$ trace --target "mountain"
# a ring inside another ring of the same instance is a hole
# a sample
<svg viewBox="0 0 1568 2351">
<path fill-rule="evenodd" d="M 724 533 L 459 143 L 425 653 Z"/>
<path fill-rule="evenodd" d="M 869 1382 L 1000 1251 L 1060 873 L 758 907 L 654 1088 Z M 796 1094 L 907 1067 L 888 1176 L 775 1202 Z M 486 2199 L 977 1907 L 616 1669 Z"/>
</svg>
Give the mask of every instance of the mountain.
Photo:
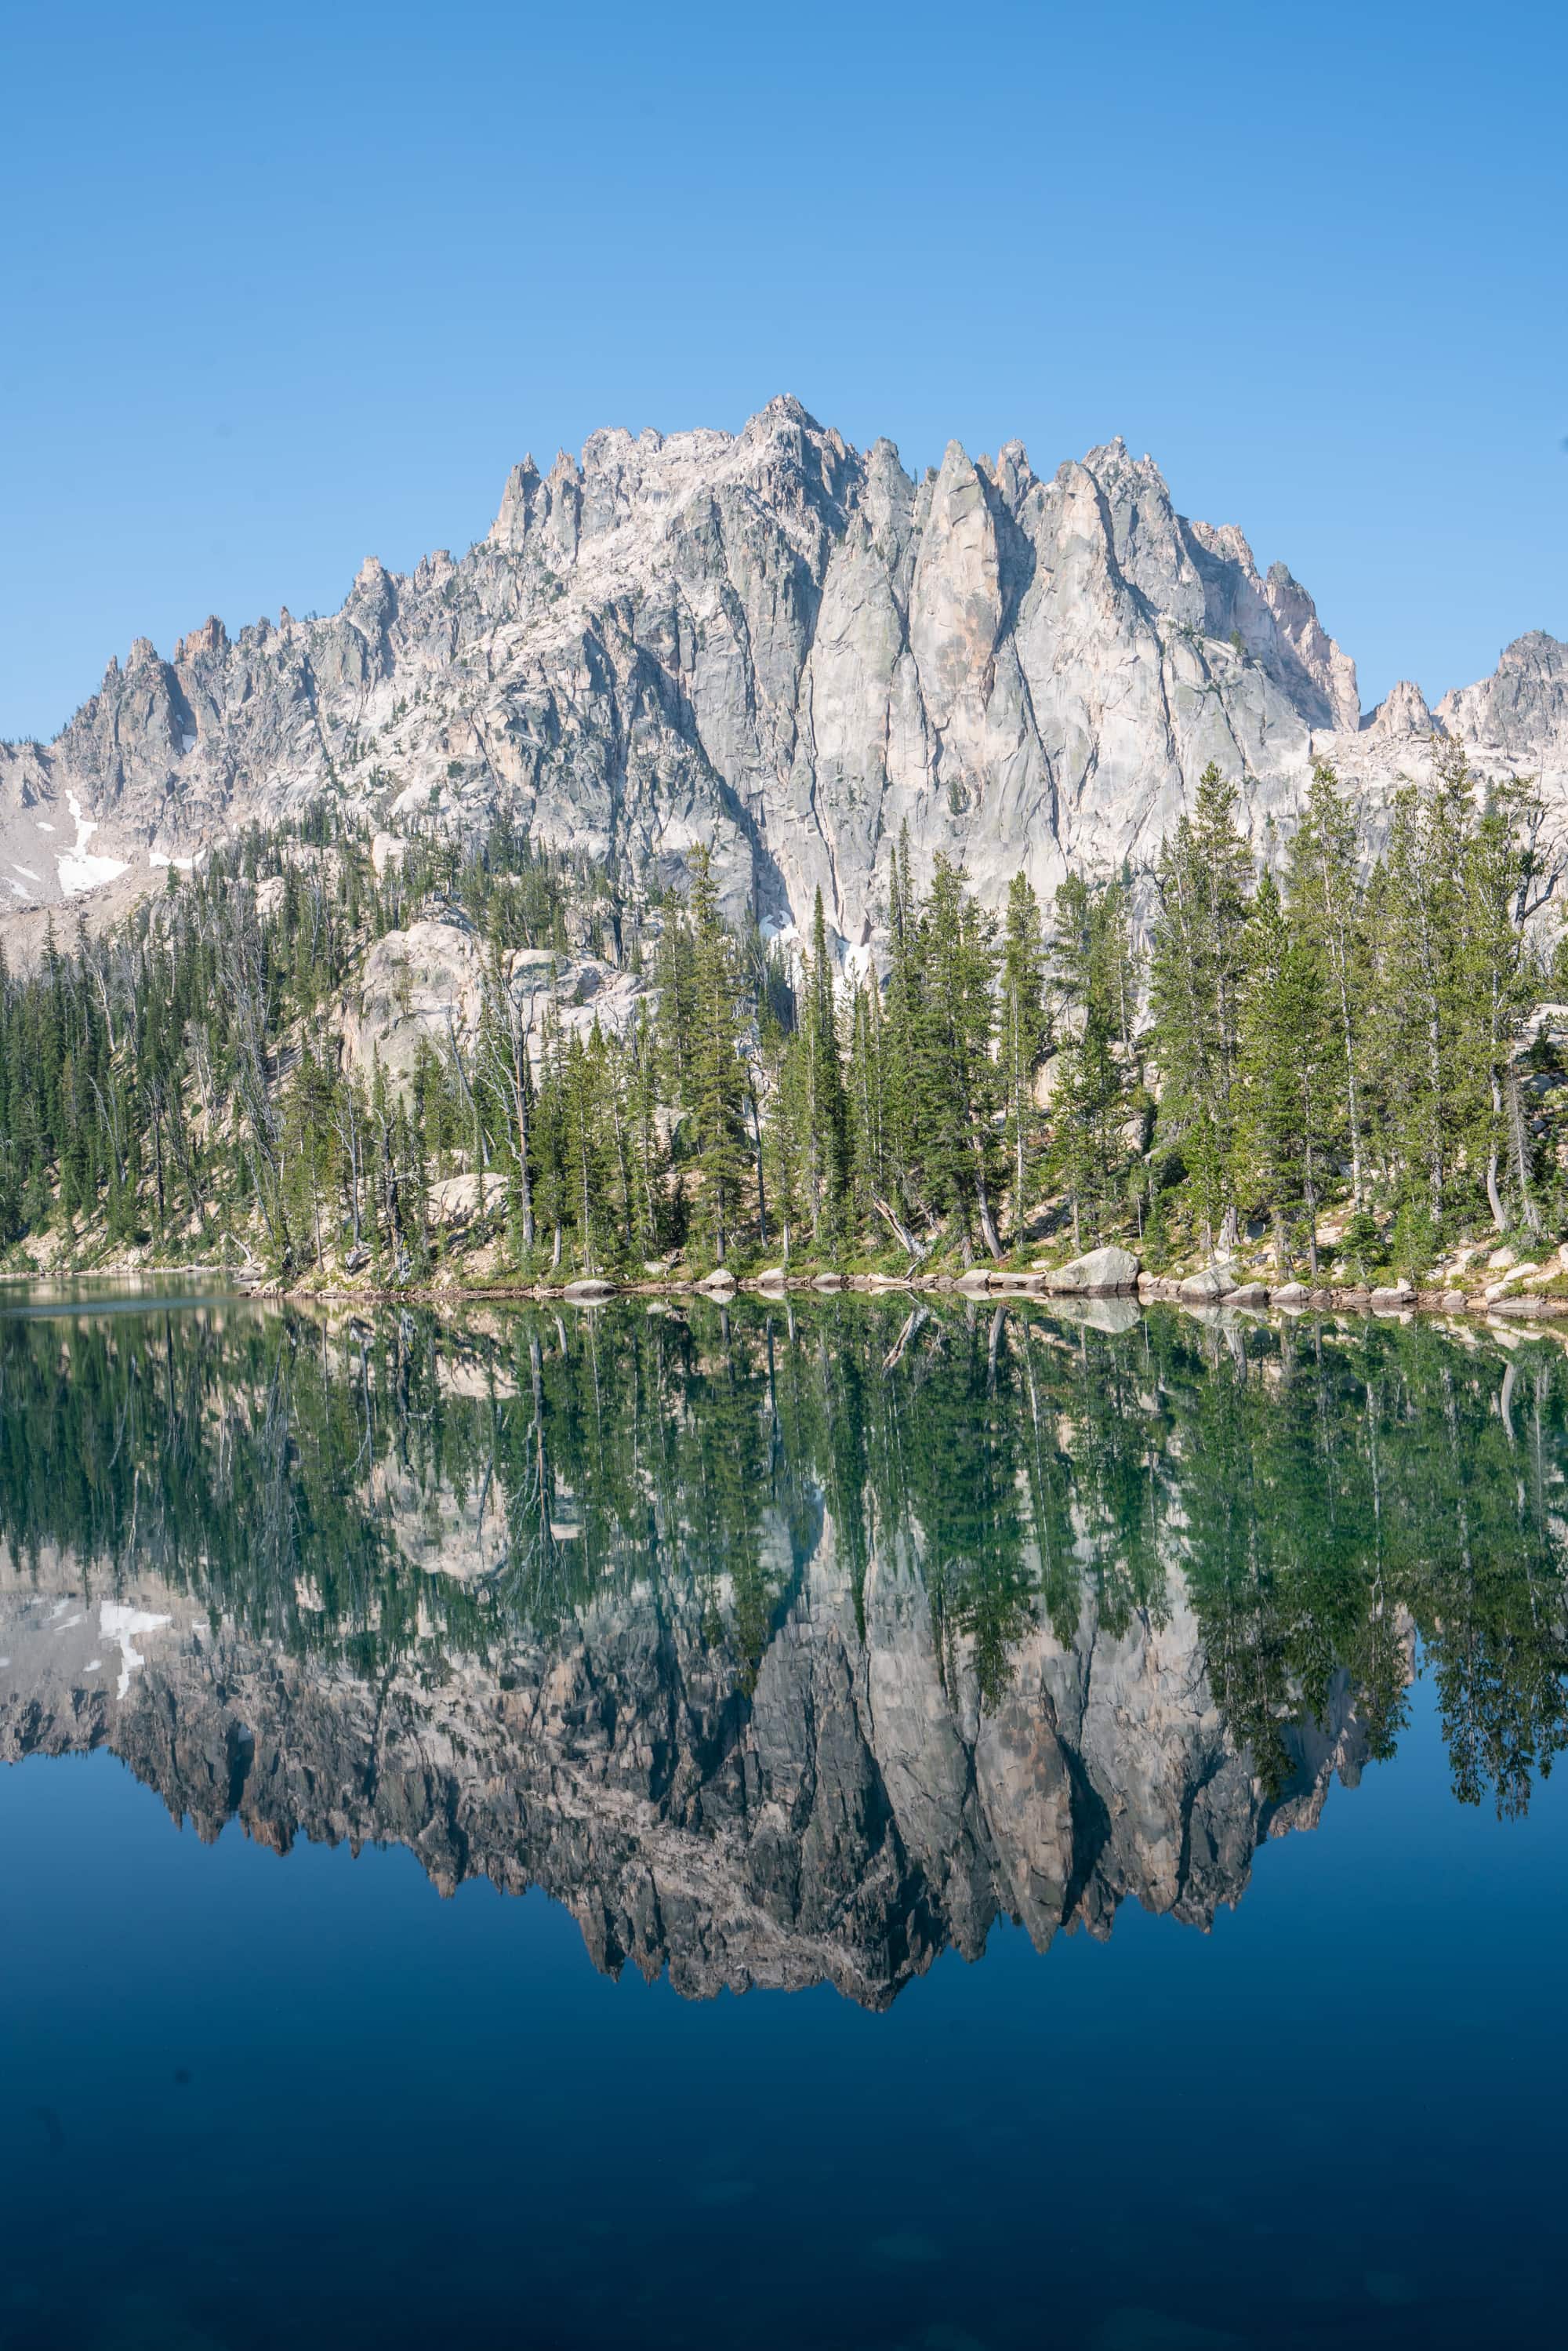
<svg viewBox="0 0 1568 2351">
<path fill-rule="evenodd" d="M 600 1963 L 668 1969 L 682 1991 L 829 1981 L 879 2007 L 947 1946 L 976 1957 L 998 1917 L 1017 1917 L 1042 1949 L 1061 1931 L 1108 1934 L 1124 1900 L 1200 1927 L 1244 1894 L 1260 1842 L 1316 1825 L 1332 1783 L 1397 1751 L 1416 1656 L 1435 1690 L 1456 1794 L 1519 1816 L 1568 1741 L 1568 1536 L 1556 1482 L 1568 1371 L 1551 1344 L 1520 1354 L 1516 1332 L 1371 1321 L 1332 1330 L 1166 1311 L 1123 1322 L 1091 1301 L 907 1301 L 857 1296 L 486 1309 L 457 1315 L 281 1308 L 219 1296 L 181 1307 L 151 1294 L 0 1315 L 0 1764 L 108 1747 L 208 1838 L 230 1820 L 277 1852 L 300 1840 L 403 1843 L 444 1891 L 481 1875 L 509 1892 L 538 1883 L 570 1907 Z"/>
<path fill-rule="evenodd" d="M 141 638 L 52 744 L 0 748 L 0 879 L 17 910 L 81 898 L 110 911 L 243 822 L 277 820 L 329 792 L 392 833 L 428 820 L 475 831 L 506 810 L 545 843 L 612 865 L 629 883 L 679 883 L 693 846 L 711 841 L 727 904 L 779 929 L 805 922 L 817 887 L 841 939 L 871 939 L 891 848 L 906 824 L 921 867 L 946 850 L 993 904 L 1019 863 L 1047 894 L 1070 867 L 1146 866 L 1207 760 L 1242 782 L 1246 813 L 1264 850 L 1291 810 L 1314 756 L 1330 756 L 1376 810 L 1398 774 L 1418 767 L 1432 718 L 1416 688 L 1403 684 L 1364 723 L 1353 663 L 1322 628 L 1310 595 L 1280 563 L 1260 575 L 1240 531 L 1181 517 L 1155 465 L 1114 441 L 1040 479 L 1018 443 L 972 460 L 956 443 L 916 482 L 884 439 L 862 454 L 782 397 L 737 434 L 601 431 L 542 475 L 529 458 L 513 469 L 490 533 L 458 559 L 439 551 L 402 577 L 367 559 L 340 611 L 326 619 L 258 621 L 232 639 L 214 618 L 162 657 Z M 1524 766 L 1568 809 L 1568 648 L 1537 631 L 1508 649 L 1493 678 L 1448 695 L 1436 713 L 1488 771 Z"/>
<path fill-rule="evenodd" d="M 139 1569 L 131 1600 L 106 1598 L 102 1564 L 52 1555 L 24 1570 L 0 1548 L 0 1762 L 110 1748 L 207 1841 L 235 1817 L 252 1838 L 281 1854 L 298 1841 L 404 1844 L 444 1894 L 477 1876 L 513 1894 L 538 1884 L 571 1911 L 599 1967 L 669 1973 L 685 1996 L 829 1981 L 867 2007 L 883 2008 L 948 1945 L 977 1959 L 998 1917 L 1019 1917 L 1041 1950 L 1065 1928 L 1107 1937 L 1124 1899 L 1200 1928 L 1242 1897 L 1261 1841 L 1317 1824 L 1333 1779 L 1357 1782 L 1368 1745 L 1347 1677 L 1335 1673 L 1321 1723 L 1305 1709 L 1283 1729 L 1290 1777 L 1272 1792 L 1228 1736 L 1196 1618 L 1178 1576 L 1166 1620 L 1110 1632 L 1090 1605 L 1066 1645 L 1039 1626 L 1018 1646 L 1006 1695 L 984 1710 L 969 1674 L 955 1691 L 922 1582 L 906 1557 L 875 1561 L 858 1601 L 830 1518 L 748 1693 L 732 1652 L 715 1644 L 700 1594 L 672 1609 L 645 1587 L 486 1655 L 437 1643 L 376 1677 L 287 1652 Z"/>
</svg>

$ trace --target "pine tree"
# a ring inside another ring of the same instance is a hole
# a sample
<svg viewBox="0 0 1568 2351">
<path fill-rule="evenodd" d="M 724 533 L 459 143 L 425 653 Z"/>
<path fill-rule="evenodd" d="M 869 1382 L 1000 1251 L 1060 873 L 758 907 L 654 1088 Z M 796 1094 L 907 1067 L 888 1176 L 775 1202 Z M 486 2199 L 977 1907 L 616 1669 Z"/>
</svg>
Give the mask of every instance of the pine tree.
<svg viewBox="0 0 1568 2351">
<path fill-rule="evenodd" d="M 992 1258 L 1002 1254 L 990 1203 L 998 1181 L 997 1139 L 991 1113 L 998 1107 L 999 1074 L 991 1053 L 994 1018 L 995 925 L 967 891 L 957 869 L 939 854 L 935 864 L 931 891 L 921 911 L 916 936 L 921 986 L 915 1024 L 918 1057 L 914 1087 L 919 1123 L 919 1162 L 926 1196 L 938 1213 L 954 1213 L 967 1259 L 976 1224 Z"/>
<path fill-rule="evenodd" d="M 839 1042 L 833 968 L 827 944 L 824 911 L 820 887 L 816 893 L 805 992 L 804 1043 L 808 1081 L 807 1138 L 814 1237 L 832 1253 L 841 1249 L 846 1240 L 852 1175 L 852 1154 L 849 1103 Z"/>
<path fill-rule="evenodd" d="M 1234 1248 L 1239 1228 L 1236 1191 L 1238 1127 L 1236 1091 L 1251 872 L 1250 851 L 1234 823 L 1237 792 L 1211 762 L 1200 779 L 1191 816 L 1185 812 L 1162 852 L 1157 876 L 1159 904 L 1152 943 L 1151 989 L 1155 1055 L 1162 1081 L 1161 1125 L 1180 1149 L 1189 1194 L 1207 1250 Z"/>
<path fill-rule="evenodd" d="M 1301 1222 L 1311 1276 L 1318 1274 L 1316 1232 L 1322 1182 L 1327 1172 L 1336 1040 L 1330 986 L 1315 941 L 1289 918 L 1272 875 L 1264 875 L 1253 901 L 1239 1075 L 1242 1116 L 1242 1145 L 1254 1195 L 1269 1210 L 1273 1223 L 1276 1263 L 1282 1276 L 1291 1273 L 1291 1229 Z"/>
<path fill-rule="evenodd" d="M 1350 1156 L 1353 1205 L 1358 1210 L 1364 1206 L 1364 1186 L 1362 1090 L 1360 1072 L 1366 961 L 1360 924 L 1359 843 L 1353 813 L 1341 794 L 1333 768 L 1322 761 L 1315 763 L 1306 801 L 1288 853 L 1287 898 L 1294 928 L 1320 961 L 1331 997 L 1337 1029 L 1338 1085 L 1343 1104 L 1343 1124 Z"/>
<path fill-rule="evenodd" d="M 1474 1156 L 1483 1166 L 1487 1199 L 1496 1229 L 1504 1231 L 1510 1221 L 1501 1191 L 1505 1183 L 1512 1194 L 1516 1216 L 1533 1238 L 1543 1230 L 1533 1186 L 1531 1146 L 1520 1089 L 1519 1050 L 1529 1015 L 1541 997 L 1544 974 L 1529 926 L 1556 879 L 1538 846 L 1544 810 L 1538 797 L 1517 778 L 1492 788 L 1467 841 L 1463 872 L 1464 967 L 1463 1005 L 1468 1015 L 1462 1061 L 1475 1088 L 1470 1126 Z"/>
<path fill-rule="evenodd" d="M 1020 871 L 1010 883 L 1002 946 L 999 1043 L 1007 1145 L 1012 1190 L 1012 1225 L 1016 1235 L 1022 1236 L 1030 1195 L 1042 1156 L 1042 1122 L 1035 1102 L 1035 1082 L 1048 1046 L 1049 1024 L 1045 1005 L 1045 967 L 1040 904 L 1026 874 Z"/>
<path fill-rule="evenodd" d="M 1063 1006 L 1063 1036 L 1057 1058 L 1052 1102 L 1053 1169 L 1070 1199 L 1076 1248 L 1082 1248 L 1085 1225 L 1096 1244 L 1120 1225 L 1132 1151 L 1127 1131 L 1132 1119 L 1134 1071 L 1126 1033 L 1132 1027 L 1136 992 L 1124 891 L 1118 883 L 1094 890 L 1080 876 L 1069 876 L 1058 892 L 1053 909 L 1052 975 Z"/>
<path fill-rule="evenodd" d="M 693 1133 L 692 1158 L 703 1179 L 697 1207 L 697 1229 L 717 1265 L 725 1262 L 742 1202 L 750 1190 L 750 1151 L 744 1121 L 746 1074 L 741 1050 L 744 1023 L 732 942 L 720 916 L 709 855 L 701 851 L 693 855 L 690 902 L 692 927 L 688 1027 L 684 1056 L 685 1092 Z"/>
<path fill-rule="evenodd" d="M 1467 1016 L 1463 921 L 1466 863 L 1471 816 L 1468 769 L 1457 746 L 1437 746 L 1429 781 L 1402 788 L 1395 797 L 1387 851 L 1375 882 L 1370 930 L 1376 941 L 1375 1047 L 1386 1102 L 1395 1186 L 1408 1213 L 1426 1218 L 1432 1247 L 1439 1235 L 1455 1169 L 1457 1138 L 1463 1123 L 1461 1041 Z"/>
</svg>

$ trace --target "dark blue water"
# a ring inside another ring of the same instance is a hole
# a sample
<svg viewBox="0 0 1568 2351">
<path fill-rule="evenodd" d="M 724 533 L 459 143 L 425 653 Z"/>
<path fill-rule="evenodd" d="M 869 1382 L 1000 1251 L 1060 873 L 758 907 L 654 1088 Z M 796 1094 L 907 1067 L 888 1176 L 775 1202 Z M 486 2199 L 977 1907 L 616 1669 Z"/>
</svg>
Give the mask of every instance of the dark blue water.
<svg viewBox="0 0 1568 2351">
<path fill-rule="evenodd" d="M 1123 1897 L 1108 1939 L 1069 1930 L 1040 1952 L 1000 1908 L 974 1962 L 938 1947 L 879 2011 L 823 1983 L 692 1999 L 630 1967 L 601 1973 L 563 1903 L 467 1881 L 444 1900 L 412 1849 L 296 1840 L 280 1855 L 233 1822 L 209 1844 L 174 1824 L 150 1714 L 194 1704 L 169 1667 L 182 1626 L 148 1636 L 114 1722 L 78 1692 L 85 1754 L 62 1735 L 1 1773 L 0 2345 L 103 2346 L 548 2345 L 923 2346 L 1469 2346 L 1562 2339 L 1568 1810 L 1537 1753 L 1525 1804 L 1458 1801 L 1453 1698 L 1437 1702 L 1441 1657 L 1416 1646 L 1393 1750 L 1330 1790 L 1318 1824 L 1266 1839 L 1207 1930 Z M 302 1713 L 386 1661 L 316 1657 L 280 1635 L 275 1671 L 294 1691 L 291 1764 L 319 1781 L 326 1750 Z M 1397 1380 L 1450 1382 L 1474 1367 L 1459 1349 L 1454 1364 L 1402 1357 Z M 739 1675 L 753 1727 L 767 1708 L 768 1648 Z M 1535 1389 L 1542 1441 L 1561 1450 L 1551 1391 Z M 1466 1476 L 1476 1526 L 1488 1472 L 1479 1448 Z M 768 1644 L 795 1638 L 788 1597 L 773 1608 Z M 975 1395 L 998 1412 L 984 1333 Z M 1530 1468 L 1517 1381 L 1511 1461 Z M 335 1791 L 298 1787 L 298 1818 Z M 18 1739 L 43 1738 L 36 1696 Z M 1541 1673 L 1511 1633 L 1515 1670 Z M 261 1762 L 234 1797 L 243 1819 Z M 1561 1598 L 1538 1576 L 1537 1611 Z"/>
</svg>

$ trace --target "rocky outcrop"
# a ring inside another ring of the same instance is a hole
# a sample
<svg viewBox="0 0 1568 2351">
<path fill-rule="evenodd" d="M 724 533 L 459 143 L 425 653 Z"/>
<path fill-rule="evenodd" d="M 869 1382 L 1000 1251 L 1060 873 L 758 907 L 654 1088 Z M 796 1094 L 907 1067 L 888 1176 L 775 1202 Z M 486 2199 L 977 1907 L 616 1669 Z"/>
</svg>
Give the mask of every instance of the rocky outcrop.
<svg viewBox="0 0 1568 2351">
<path fill-rule="evenodd" d="M 1156 465 L 1113 441 L 1040 478 L 1018 443 L 977 458 L 952 443 L 936 470 L 915 480 L 884 440 L 862 454 L 783 398 L 737 434 L 601 432 L 542 475 L 529 459 L 512 470 L 491 532 L 459 559 L 440 551 L 402 577 L 368 559 L 337 614 L 257 622 L 231 637 L 215 618 L 182 638 L 167 661 L 141 639 L 54 742 L 0 748 L 0 893 L 20 909 L 99 892 L 104 872 L 73 853 L 78 818 L 97 829 L 92 854 L 144 883 L 251 819 L 276 820 L 328 793 L 376 830 L 381 865 L 416 820 L 472 835 L 506 810 L 536 841 L 605 866 L 623 891 L 683 881 L 691 850 L 710 843 L 726 902 L 779 932 L 806 922 L 818 887 L 841 943 L 869 944 L 880 916 L 890 847 L 907 826 L 918 869 L 945 851 L 996 904 L 1020 862 L 1045 895 L 1070 868 L 1146 867 L 1207 760 L 1237 778 L 1260 846 L 1278 847 L 1314 755 L 1332 754 L 1374 808 L 1418 750 L 1419 710 L 1401 688 L 1363 733 L 1353 664 L 1323 630 L 1309 595 L 1280 563 L 1261 576 L 1241 532 L 1180 517 Z M 1447 698 L 1438 716 L 1499 762 L 1526 760 L 1568 800 L 1568 652 L 1539 632 L 1509 649 L 1494 680 Z"/>
<path fill-rule="evenodd" d="M 520 1020 L 536 1062 L 544 1051 L 548 1022 L 555 1021 L 564 1035 L 587 1037 L 596 1025 L 605 1033 L 623 1037 L 633 1028 L 645 990 L 642 977 L 594 957 L 558 956 L 544 950 L 517 949 L 497 967 L 470 930 L 459 921 L 423 919 L 376 939 L 368 952 L 356 997 L 343 1021 L 346 1065 L 367 1078 L 378 1065 L 392 1086 L 407 1087 L 423 1053 L 448 1066 L 455 1050 L 462 1056 L 470 1052 L 478 1038 L 486 989 L 506 991 Z"/>
<path fill-rule="evenodd" d="M 1423 740 L 1431 737 L 1437 725 L 1418 685 L 1410 681 L 1399 681 L 1366 720 L 1364 731 L 1368 743 L 1387 744 Z"/>
<path fill-rule="evenodd" d="M 622 1594 L 483 1656 L 432 1636 L 392 1669 L 371 1676 L 264 1639 L 146 1574 L 129 1599 L 102 1600 L 80 1563 L 57 1558 L 0 1577 L 0 1756 L 13 1761 L 107 1744 L 207 1839 L 231 1819 L 279 1853 L 298 1838 L 405 1843 L 444 1891 L 481 1874 L 509 1892 L 538 1884 L 570 1908 L 599 1966 L 668 1971 L 684 1994 L 829 1981 L 867 2006 L 883 2007 L 947 1944 L 977 1957 L 998 1917 L 1018 1917 L 1042 1949 L 1064 1926 L 1106 1934 L 1124 1898 L 1202 1927 L 1243 1892 L 1261 1837 L 1315 1822 L 1331 1776 L 1357 1774 L 1364 1743 L 1342 1677 L 1322 1719 L 1283 1726 L 1291 1772 L 1270 1793 L 1228 1736 L 1178 1577 L 1165 1612 L 1110 1632 L 1090 1604 L 1067 1642 L 1039 1625 L 1018 1643 L 1004 1693 L 983 1705 L 967 1646 L 939 1641 L 923 1581 L 899 1542 L 873 1559 L 858 1593 L 828 1521 L 752 1679 L 731 1645 L 715 1638 L 713 1593 Z M 385 1464 L 375 1499 L 408 1528 L 408 1554 L 468 1582 L 505 1549 L 501 1505 L 462 1522 Z M 781 1521 L 763 1535 L 787 1562 L 791 1538 Z"/>
<path fill-rule="evenodd" d="M 1568 751 L 1568 645 L 1540 630 L 1527 632 L 1503 650 L 1494 675 L 1474 685 L 1451 692 L 1437 704 L 1437 717 L 1449 733 L 1503 755 L 1521 767 L 1554 772 Z"/>
</svg>

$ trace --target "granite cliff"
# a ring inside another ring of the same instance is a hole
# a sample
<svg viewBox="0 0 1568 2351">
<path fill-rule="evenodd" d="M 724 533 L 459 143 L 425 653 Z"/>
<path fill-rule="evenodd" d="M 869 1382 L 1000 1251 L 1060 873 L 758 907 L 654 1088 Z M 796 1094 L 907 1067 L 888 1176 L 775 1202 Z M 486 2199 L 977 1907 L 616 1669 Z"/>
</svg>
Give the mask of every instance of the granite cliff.
<svg viewBox="0 0 1568 2351">
<path fill-rule="evenodd" d="M 1040 1949 L 1064 1927 L 1105 1936 L 1124 1898 L 1201 1927 L 1244 1892 L 1259 1842 L 1316 1823 L 1333 1775 L 1356 1778 L 1366 1747 L 1346 1677 L 1337 1675 L 1327 1713 L 1286 1726 L 1291 1778 L 1270 1792 L 1228 1733 L 1179 1577 L 1167 1617 L 1110 1634 L 1089 1608 L 1068 1643 L 1039 1625 L 1018 1646 L 1000 1703 L 982 1706 L 972 1670 L 944 1656 L 921 1580 L 895 1552 L 874 1562 L 858 1606 L 829 1521 L 749 1690 L 734 1655 L 714 1646 L 700 1602 L 674 1610 L 648 1592 L 586 1609 L 548 1638 L 524 1637 L 490 1657 L 429 1642 L 382 1677 L 312 1661 L 193 1605 L 188 1593 L 138 1573 L 133 1602 L 103 1596 L 103 1577 L 58 1557 L 37 1578 L 0 1561 L 0 1761 L 108 1746 L 206 1839 L 235 1817 L 252 1838 L 282 1853 L 297 1839 L 405 1844 L 444 1893 L 478 1875 L 516 1894 L 537 1883 L 572 1911 L 598 1966 L 668 1972 L 684 1995 L 830 1981 L 864 2005 L 883 2007 L 948 1945 L 975 1959 L 999 1916 L 1019 1919 Z"/>
<path fill-rule="evenodd" d="M 391 834 L 430 820 L 471 833 L 507 811 L 537 840 L 612 866 L 625 884 L 680 882 L 692 847 L 713 843 L 727 904 L 779 930 L 804 921 L 818 886 L 840 938 L 853 947 L 872 939 L 891 845 L 906 824 L 920 864 L 946 850 L 993 903 L 1020 863 L 1047 894 L 1068 869 L 1147 864 L 1207 760 L 1240 780 L 1248 820 L 1266 853 L 1288 820 L 1314 756 L 1331 756 L 1375 813 L 1396 776 L 1419 768 L 1434 716 L 1406 684 L 1363 722 L 1353 663 L 1324 631 L 1310 596 L 1281 563 L 1260 574 L 1241 532 L 1181 517 L 1156 466 L 1114 441 L 1041 479 L 1018 443 L 973 459 L 954 442 L 937 469 L 915 481 L 886 440 L 859 453 L 790 399 L 777 399 L 737 434 L 600 432 L 542 475 L 530 459 L 513 468 L 490 533 L 457 559 L 439 551 L 403 577 L 368 559 L 337 614 L 194 629 L 164 658 L 141 638 L 53 742 L 0 748 L 0 884 L 15 913 L 71 900 L 110 911 L 246 820 L 276 820 L 328 793 Z M 1507 650 L 1495 677 L 1446 696 L 1435 715 L 1487 771 L 1528 768 L 1568 811 L 1568 648 L 1537 631 Z"/>
</svg>

